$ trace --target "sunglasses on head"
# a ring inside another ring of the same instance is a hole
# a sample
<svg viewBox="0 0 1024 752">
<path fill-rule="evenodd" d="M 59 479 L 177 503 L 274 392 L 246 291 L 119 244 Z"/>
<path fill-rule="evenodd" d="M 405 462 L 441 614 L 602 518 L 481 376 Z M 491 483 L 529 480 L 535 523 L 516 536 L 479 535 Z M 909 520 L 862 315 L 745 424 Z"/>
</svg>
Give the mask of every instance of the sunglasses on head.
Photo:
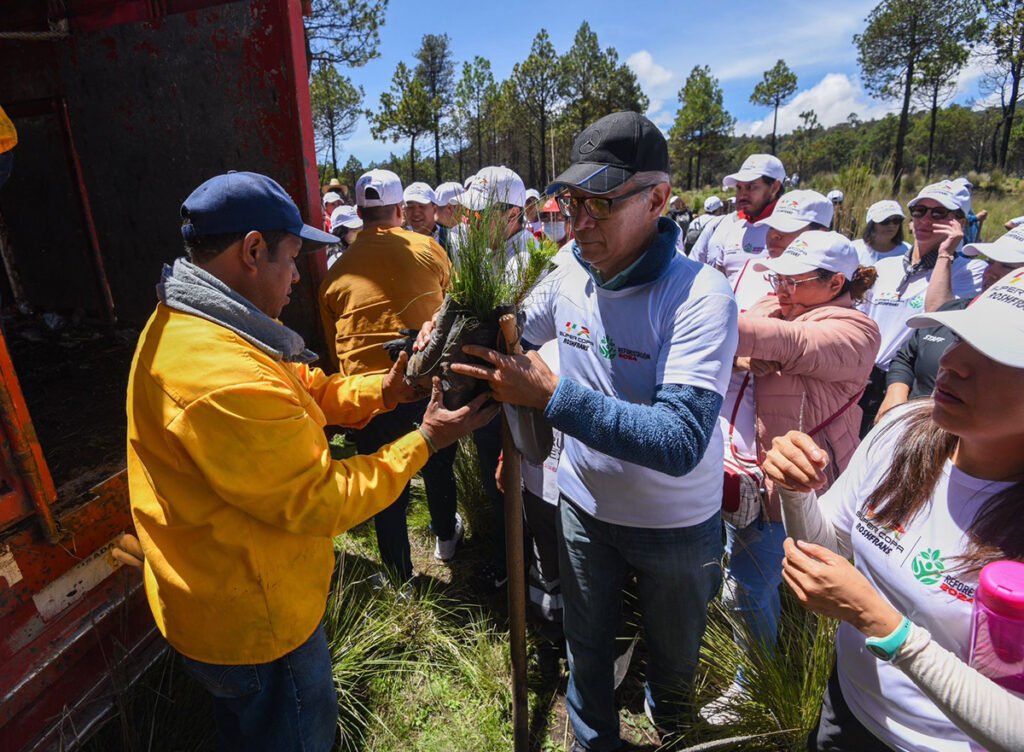
<svg viewBox="0 0 1024 752">
<path fill-rule="evenodd" d="M 934 220 L 944 220 L 954 213 L 954 212 L 943 207 L 928 207 L 917 205 L 909 209 L 911 216 L 915 219 L 923 218 L 927 213 Z"/>
</svg>

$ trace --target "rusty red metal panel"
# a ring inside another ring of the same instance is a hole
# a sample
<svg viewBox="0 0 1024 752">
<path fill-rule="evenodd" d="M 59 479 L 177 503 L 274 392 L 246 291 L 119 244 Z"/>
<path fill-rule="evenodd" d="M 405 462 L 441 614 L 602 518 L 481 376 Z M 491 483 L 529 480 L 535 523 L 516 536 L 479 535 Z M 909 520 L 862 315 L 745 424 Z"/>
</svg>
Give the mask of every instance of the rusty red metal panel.
<svg viewBox="0 0 1024 752">
<path fill-rule="evenodd" d="M 234 168 L 267 173 L 284 185 L 313 225 L 321 222 L 312 131 L 300 0 L 254 0 L 211 5 L 150 20 L 76 31 L 65 42 L 32 46 L 22 43 L 0 47 L 0 103 L 17 111 L 20 101 L 50 97 L 66 99 L 82 172 L 113 301 L 121 322 L 140 323 L 151 313 L 161 266 L 181 254 L 179 204 L 202 180 Z M 107 308 L 101 295 L 90 294 L 96 287 L 87 228 L 77 218 L 56 244 L 73 264 L 53 263 L 54 250 L 40 255 L 38 246 L 51 244 L 38 228 L 52 227 L 55 208 L 80 202 L 75 187 L 79 182 L 68 167 L 53 163 L 59 123 L 30 118 L 15 122 L 26 135 L 15 156 L 17 167 L 0 198 L 0 209 L 9 223 L 18 263 L 30 302 L 49 307 L 65 300 L 101 316 Z M 310 258 L 283 319 L 313 344 L 321 342 L 316 293 L 323 262 Z M 167 2 L 168 11 L 187 6 Z"/>
<path fill-rule="evenodd" d="M 56 492 L 20 388 L 7 348 L 4 336 L 0 332 L 0 428 L 3 432 L 9 452 L 7 459 L 18 475 L 18 485 L 24 492 L 37 512 L 43 530 L 50 541 L 55 542 L 58 536 L 55 522 L 49 506 L 56 500 Z M 6 520 L 0 517 L 0 530 L 4 529 Z"/>
</svg>

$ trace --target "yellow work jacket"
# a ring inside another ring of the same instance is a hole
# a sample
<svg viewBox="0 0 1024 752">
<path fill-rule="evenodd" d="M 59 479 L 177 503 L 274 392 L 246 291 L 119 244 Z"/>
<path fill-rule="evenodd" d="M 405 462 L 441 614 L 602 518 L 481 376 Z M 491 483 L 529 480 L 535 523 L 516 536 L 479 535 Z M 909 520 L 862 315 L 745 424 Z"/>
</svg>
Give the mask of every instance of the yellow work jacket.
<svg viewBox="0 0 1024 752">
<path fill-rule="evenodd" d="M 175 649 L 192 658 L 213 664 L 249 664 L 273 661 L 302 644 L 315 630 L 324 612 L 334 560 L 332 538 L 389 506 L 428 458 L 428 447 L 419 432 L 407 434 L 373 454 L 332 461 L 323 428 L 327 424 L 361 427 L 384 408 L 381 375 L 329 378 L 320 370 L 277 361 L 224 326 L 159 305 L 142 333 L 133 361 L 128 390 L 128 475 L 133 516 L 145 555 L 144 579 L 147 597 L 159 629 Z"/>
</svg>

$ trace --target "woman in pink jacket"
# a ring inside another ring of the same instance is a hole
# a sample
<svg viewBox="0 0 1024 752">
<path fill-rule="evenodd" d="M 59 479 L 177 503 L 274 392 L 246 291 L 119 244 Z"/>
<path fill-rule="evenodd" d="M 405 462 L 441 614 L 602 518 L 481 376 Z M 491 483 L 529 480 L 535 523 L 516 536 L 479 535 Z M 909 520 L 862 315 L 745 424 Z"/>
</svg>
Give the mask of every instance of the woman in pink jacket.
<svg viewBox="0 0 1024 752">
<path fill-rule="evenodd" d="M 874 282 L 874 268 L 858 266 L 858 255 L 848 239 L 836 232 L 809 231 L 795 239 L 781 256 L 755 263 L 754 271 L 767 271 L 775 294 L 767 295 L 739 317 L 739 339 L 736 367 L 748 371 L 737 395 L 730 391 L 723 409 L 726 458 L 761 462 L 773 439 L 793 429 L 809 433 L 830 453 L 830 467 L 837 474 L 845 467 L 857 446 L 862 411 L 856 404 L 866 383 L 881 341 L 878 326 L 852 306 Z M 727 607 L 747 623 L 749 635 L 770 650 L 776 641 L 784 534 L 777 491 L 766 482 L 766 505 L 759 518 L 741 530 L 727 523 L 727 550 L 731 553 L 723 598 Z M 729 723 L 733 695 L 744 691 L 740 674 L 724 695 L 705 707 L 701 714 L 712 723 Z"/>
</svg>

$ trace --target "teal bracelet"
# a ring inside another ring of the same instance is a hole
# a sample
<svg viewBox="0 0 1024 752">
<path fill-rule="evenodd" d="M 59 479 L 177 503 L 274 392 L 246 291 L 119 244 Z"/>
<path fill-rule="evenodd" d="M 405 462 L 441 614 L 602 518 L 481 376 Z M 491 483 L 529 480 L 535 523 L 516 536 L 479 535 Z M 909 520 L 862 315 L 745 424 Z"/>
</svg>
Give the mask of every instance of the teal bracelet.
<svg viewBox="0 0 1024 752">
<path fill-rule="evenodd" d="M 427 444 L 431 454 L 436 454 L 439 450 L 427 433 L 423 431 L 422 427 L 417 427 L 417 430 L 424 439 Z"/>
</svg>

